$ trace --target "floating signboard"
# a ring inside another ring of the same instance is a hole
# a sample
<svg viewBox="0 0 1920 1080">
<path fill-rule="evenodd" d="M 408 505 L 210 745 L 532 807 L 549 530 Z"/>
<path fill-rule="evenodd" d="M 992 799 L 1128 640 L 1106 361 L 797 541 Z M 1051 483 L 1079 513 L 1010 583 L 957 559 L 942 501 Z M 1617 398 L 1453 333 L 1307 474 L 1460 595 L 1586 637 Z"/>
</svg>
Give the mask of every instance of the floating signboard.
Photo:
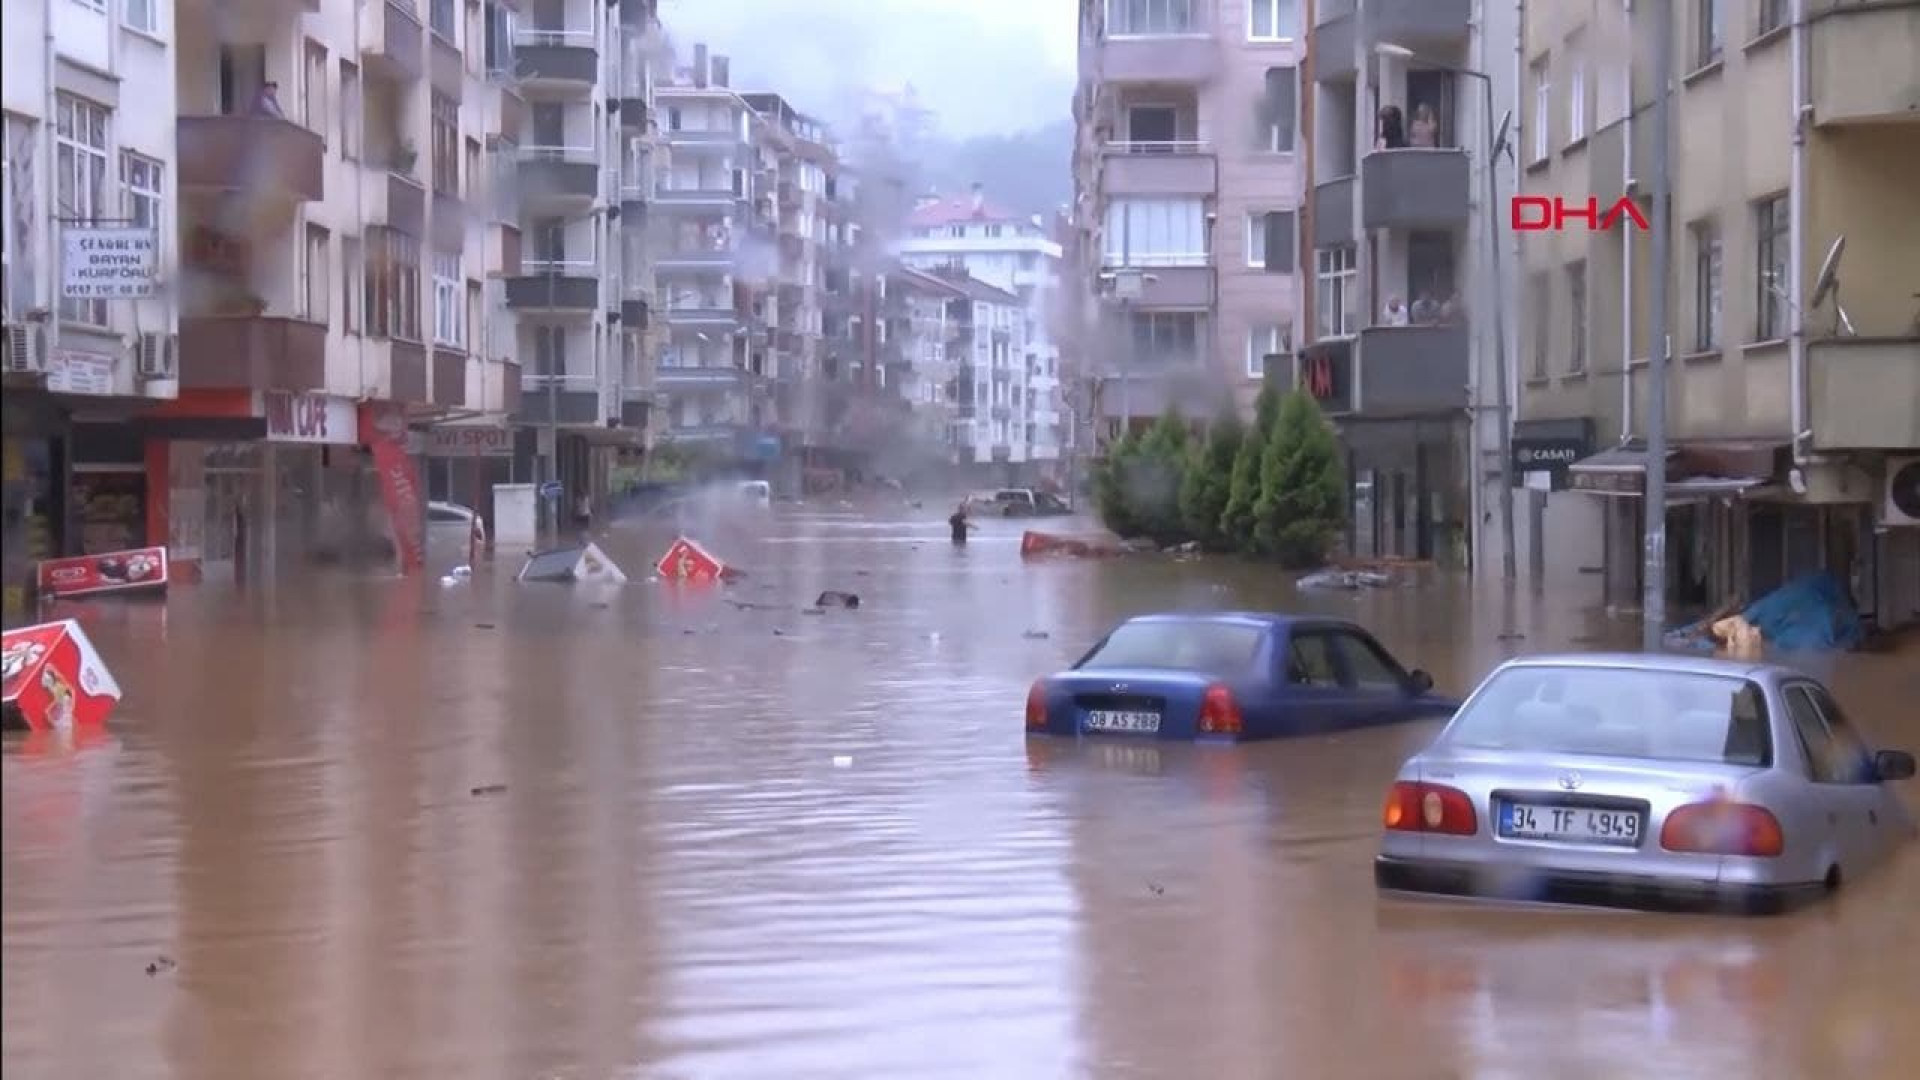
<svg viewBox="0 0 1920 1080">
<path fill-rule="evenodd" d="M 165 590 L 169 579 L 168 553 L 164 546 L 149 547 L 40 561 L 37 567 L 38 588 L 42 595 L 61 597 L 150 589 Z"/>
<path fill-rule="evenodd" d="M 681 535 L 676 539 L 655 565 L 656 572 L 664 581 L 692 584 L 710 584 L 735 577 L 737 573 L 695 541 Z"/>
<path fill-rule="evenodd" d="M 535 553 L 530 556 L 518 575 L 520 581 L 625 583 L 628 579 L 624 572 L 593 543 Z"/>
<path fill-rule="evenodd" d="M 78 623 L 74 619 L 9 630 L 0 639 L 0 701 L 8 725 L 22 725 L 37 731 L 68 731 L 102 724 L 120 699 L 121 691 Z"/>
</svg>

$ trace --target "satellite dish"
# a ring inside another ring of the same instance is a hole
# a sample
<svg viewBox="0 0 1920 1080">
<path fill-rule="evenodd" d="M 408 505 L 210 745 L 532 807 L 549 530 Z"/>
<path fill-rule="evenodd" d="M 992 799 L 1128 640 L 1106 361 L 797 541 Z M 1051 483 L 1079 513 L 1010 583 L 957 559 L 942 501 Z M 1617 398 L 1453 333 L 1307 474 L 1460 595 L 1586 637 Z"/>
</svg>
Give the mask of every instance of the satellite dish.
<svg viewBox="0 0 1920 1080">
<path fill-rule="evenodd" d="M 1505 152 L 1513 119 L 1513 111 L 1509 108 L 1502 115 L 1490 150 L 1492 154 L 1499 155 Z"/>
<path fill-rule="evenodd" d="M 1836 335 L 1855 336 L 1856 331 L 1839 298 L 1838 266 L 1845 249 L 1845 236 L 1841 233 L 1831 244 L 1816 278 L 1809 307 L 1817 308 L 1831 297 L 1834 302 Z"/>
</svg>

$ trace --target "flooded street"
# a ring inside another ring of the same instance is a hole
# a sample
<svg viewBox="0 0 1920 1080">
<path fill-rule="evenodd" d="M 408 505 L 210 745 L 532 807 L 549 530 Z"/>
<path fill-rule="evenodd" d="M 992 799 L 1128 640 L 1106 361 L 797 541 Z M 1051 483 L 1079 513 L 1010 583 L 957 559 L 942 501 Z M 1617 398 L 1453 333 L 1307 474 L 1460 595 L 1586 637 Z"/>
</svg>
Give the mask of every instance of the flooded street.
<svg viewBox="0 0 1920 1080">
<path fill-rule="evenodd" d="M 1370 871 L 1384 786 L 1433 726 L 1225 748 L 1027 742 L 1019 714 L 1030 681 L 1074 659 L 1115 618 L 1160 606 L 1279 608 L 1351 614 L 1457 694 L 1509 652 L 1632 641 L 1635 624 L 1446 585 L 1305 596 L 1270 571 L 1221 562 L 1145 559 L 1021 564 L 1017 524 L 989 521 L 969 548 L 949 548 L 943 510 L 908 516 L 782 516 L 767 535 L 705 537 L 752 576 L 725 592 L 679 594 L 641 579 L 668 536 L 617 523 L 602 544 L 636 579 L 623 589 L 514 584 L 511 552 L 464 583 L 335 580 L 269 592 L 178 589 L 166 607 L 95 604 L 82 616 L 127 694 L 105 742 L 65 751 L 9 738 L 4 754 L 4 1070 L 18 1078 L 452 1078 L 1259 1077 L 1452 1078 L 1668 1076 L 1897 1077 L 1920 1055 L 1920 852 L 1816 909 L 1770 921 L 1482 908 L 1376 899 Z M 1920 673 L 1909 657 L 1846 657 L 1833 677 L 1869 738 L 1920 751 Z M 858 592 L 859 610 L 801 613 L 823 588 Z"/>
</svg>

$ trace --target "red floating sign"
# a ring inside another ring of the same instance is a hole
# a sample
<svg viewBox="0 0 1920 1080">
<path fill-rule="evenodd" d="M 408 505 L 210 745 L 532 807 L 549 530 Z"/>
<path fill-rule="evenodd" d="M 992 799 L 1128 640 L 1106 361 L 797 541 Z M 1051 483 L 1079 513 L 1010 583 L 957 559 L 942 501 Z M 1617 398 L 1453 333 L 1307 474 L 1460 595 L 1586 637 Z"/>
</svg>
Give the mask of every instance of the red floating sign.
<svg viewBox="0 0 1920 1080">
<path fill-rule="evenodd" d="M 736 576 L 735 572 L 697 543 L 683 536 L 677 538 L 655 565 L 656 572 L 664 580 L 678 583 L 709 584 Z"/>
<path fill-rule="evenodd" d="M 166 547 L 150 547 L 90 555 L 44 560 L 37 565 L 38 584 L 41 595 L 63 597 L 151 588 L 164 589 L 170 578 Z"/>
<path fill-rule="evenodd" d="M 76 621 L 66 620 L 7 631 L 0 639 L 0 656 L 3 660 L 4 676 L 0 681 L 0 696 L 9 722 L 22 722 L 35 731 L 67 731 L 103 723 L 121 696 L 120 689 Z"/>
</svg>

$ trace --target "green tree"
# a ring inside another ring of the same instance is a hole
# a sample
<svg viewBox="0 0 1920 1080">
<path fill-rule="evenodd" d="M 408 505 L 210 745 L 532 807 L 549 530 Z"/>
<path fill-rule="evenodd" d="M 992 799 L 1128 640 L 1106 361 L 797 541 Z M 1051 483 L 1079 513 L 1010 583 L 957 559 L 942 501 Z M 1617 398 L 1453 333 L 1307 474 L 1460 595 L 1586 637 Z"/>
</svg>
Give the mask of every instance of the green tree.
<svg viewBox="0 0 1920 1080">
<path fill-rule="evenodd" d="M 1261 492 L 1261 466 L 1264 450 L 1276 422 L 1280 406 L 1280 396 L 1272 386 L 1262 388 L 1256 402 L 1254 425 L 1244 433 L 1232 465 L 1228 501 L 1221 518 L 1219 532 L 1226 547 L 1248 553 L 1254 551 L 1255 507 Z"/>
<path fill-rule="evenodd" d="M 1131 463 L 1140 453 L 1141 438 L 1137 431 L 1130 430 L 1122 438 L 1109 444 L 1106 455 L 1096 466 L 1093 487 L 1094 500 L 1103 524 L 1119 537 L 1139 536 L 1141 530 L 1132 513 L 1124 482 Z"/>
<path fill-rule="evenodd" d="M 1221 526 L 1230 499 L 1232 475 L 1246 433 L 1235 409 L 1228 405 L 1213 422 L 1204 442 L 1192 447 L 1179 495 L 1180 513 L 1187 533 L 1209 551 L 1231 550 L 1232 546 Z"/>
<path fill-rule="evenodd" d="M 1189 536 L 1181 514 L 1179 498 L 1189 454 L 1189 428 L 1177 410 L 1170 408 L 1146 433 L 1140 443 L 1139 452 L 1126 462 L 1121 485 L 1130 515 L 1142 534 L 1162 545 L 1184 541 Z"/>
<path fill-rule="evenodd" d="M 1345 523 L 1346 493 L 1338 442 L 1332 427 L 1312 397 L 1298 390 L 1286 394 L 1260 464 L 1260 498 L 1256 501 L 1254 539 L 1257 551 L 1274 557 L 1291 570 L 1321 565 Z"/>
</svg>

